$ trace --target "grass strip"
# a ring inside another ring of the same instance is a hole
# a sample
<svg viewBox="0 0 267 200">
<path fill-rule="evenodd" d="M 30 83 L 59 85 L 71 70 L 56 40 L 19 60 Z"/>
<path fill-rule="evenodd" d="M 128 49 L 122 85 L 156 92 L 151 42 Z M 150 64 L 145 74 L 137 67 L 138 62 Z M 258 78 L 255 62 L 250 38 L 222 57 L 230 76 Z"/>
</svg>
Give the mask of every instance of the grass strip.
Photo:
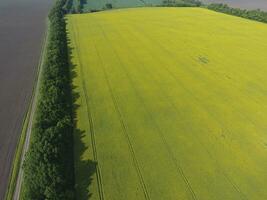
<svg viewBox="0 0 267 200">
<path fill-rule="evenodd" d="M 11 173 L 9 180 L 9 183 L 5 198 L 6 200 L 10 200 L 13 198 L 13 194 L 16 186 L 16 182 L 18 175 L 20 167 L 21 162 L 21 158 L 23 150 L 25 140 L 26 136 L 27 129 L 29 121 L 29 108 L 24 119 L 22 131 L 16 150 L 15 156 L 13 162 Z"/>
</svg>

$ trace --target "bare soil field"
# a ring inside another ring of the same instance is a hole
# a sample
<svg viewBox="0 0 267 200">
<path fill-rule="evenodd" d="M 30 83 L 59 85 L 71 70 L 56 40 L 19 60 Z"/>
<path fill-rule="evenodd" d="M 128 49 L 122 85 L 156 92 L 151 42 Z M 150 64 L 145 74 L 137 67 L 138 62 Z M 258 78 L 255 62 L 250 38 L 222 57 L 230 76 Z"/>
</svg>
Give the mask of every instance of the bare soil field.
<svg viewBox="0 0 267 200">
<path fill-rule="evenodd" d="M 260 9 L 266 11 L 267 11 L 267 0 L 202 0 L 203 3 L 225 3 L 229 5 L 230 6 L 239 8 L 250 9 Z"/>
<path fill-rule="evenodd" d="M 52 0 L 0 0 L 0 56 L 0 140 L 0 199 L 4 198 L 5 192 L 8 184 L 8 180 L 17 143 L 20 135 L 23 122 L 23 118 L 30 100 L 31 94 L 33 87 L 41 49 L 42 42 L 45 30 L 45 20 Z"/>
</svg>

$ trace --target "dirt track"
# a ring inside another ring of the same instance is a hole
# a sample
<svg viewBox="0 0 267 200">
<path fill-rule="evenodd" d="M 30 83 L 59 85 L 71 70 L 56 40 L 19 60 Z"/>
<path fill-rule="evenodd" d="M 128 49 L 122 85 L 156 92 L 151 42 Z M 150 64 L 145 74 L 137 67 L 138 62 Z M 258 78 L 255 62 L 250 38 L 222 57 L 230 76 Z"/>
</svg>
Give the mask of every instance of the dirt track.
<svg viewBox="0 0 267 200">
<path fill-rule="evenodd" d="M 10 173 L 12 161 L 15 151 L 16 146 L 21 130 L 24 115 L 26 111 L 31 95 L 41 49 L 45 26 L 45 20 L 48 11 L 51 4 L 52 0 L 1 0 L 0 5 L 0 89 L 0 171 L 0 200 L 2 200 L 4 196 L 8 182 L 8 177 Z"/>
<path fill-rule="evenodd" d="M 259 9 L 267 11 L 267 0 L 201 0 L 202 2 L 207 3 L 225 3 L 233 7 L 237 7 L 247 9 Z"/>
</svg>

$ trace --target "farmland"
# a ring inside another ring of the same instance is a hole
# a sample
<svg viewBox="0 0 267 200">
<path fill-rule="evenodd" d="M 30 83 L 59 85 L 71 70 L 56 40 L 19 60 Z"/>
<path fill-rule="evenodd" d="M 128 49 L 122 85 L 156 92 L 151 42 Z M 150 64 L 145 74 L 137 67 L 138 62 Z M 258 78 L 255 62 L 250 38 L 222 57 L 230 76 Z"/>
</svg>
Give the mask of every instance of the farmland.
<svg viewBox="0 0 267 200">
<path fill-rule="evenodd" d="M 0 199 L 3 199 L 8 184 L 8 180 L 12 166 L 12 163 L 17 144 L 22 130 L 23 119 L 30 101 L 35 77 L 37 70 L 39 57 L 45 29 L 45 19 L 48 12 L 51 0 L 26 0 L 22 1 L 16 0 L 0 0 L 0 58 L 1 62 L 0 67 L 0 149 Z"/>
<path fill-rule="evenodd" d="M 150 199 L 156 200 L 171 199 L 235 200 L 248 199 L 258 200 L 267 199 L 267 156 L 266 114 L 267 90 L 267 24 L 260 23 L 199 8 L 137 8 L 67 16 L 67 23 L 69 42 L 69 51 L 73 81 L 73 91 L 75 103 L 75 174 L 77 190 L 77 199 L 83 200 L 88 199 L 129 200 Z"/>
</svg>

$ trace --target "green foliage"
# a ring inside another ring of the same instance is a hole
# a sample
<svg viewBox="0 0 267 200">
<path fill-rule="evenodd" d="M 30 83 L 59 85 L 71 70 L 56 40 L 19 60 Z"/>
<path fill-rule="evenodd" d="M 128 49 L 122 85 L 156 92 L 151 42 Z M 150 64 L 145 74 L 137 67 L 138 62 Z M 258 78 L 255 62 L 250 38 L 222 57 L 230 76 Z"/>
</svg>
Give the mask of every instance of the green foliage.
<svg viewBox="0 0 267 200">
<path fill-rule="evenodd" d="M 75 13 L 82 13 L 83 12 L 83 8 L 84 0 L 76 0 L 75 9 L 74 7 Z"/>
<path fill-rule="evenodd" d="M 29 121 L 29 111 L 26 115 L 25 120 L 24 118 L 23 126 L 21 134 L 18 145 L 17 146 L 15 157 L 14 156 L 13 166 L 10 179 L 9 182 L 8 188 L 6 194 L 5 200 L 12 200 L 16 186 L 18 176 L 20 167 L 23 150 L 24 144 L 26 138 L 26 134 Z"/>
<path fill-rule="evenodd" d="M 68 12 L 72 12 L 73 4 L 73 0 L 66 0 L 66 2 L 63 8 L 65 10 Z"/>
<path fill-rule="evenodd" d="M 107 3 L 104 8 L 105 9 L 112 9 L 113 7 L 111 3 Z"/>
<path fill-rule="evenodd" d="M 198 7 L 202 5 L 200 1 L 196 0 L 163 0 L 162 5 L 160 6 L 173 7 Z"/>
<path fill-rule="evenodd" d="M 230 7 L 226 4 L 218 4 L 214 3 L 207 6 L 208 9 L 220 12 L 237 16 L 249 19 L 254 20 L 261 22 L 267 23 L 267 12 L 262 11 L 258 9 L 256 10 L 247 10 L 236 8 L 232 8 Z"/>
<path fill-rule="evenodd" d="M 69 81 L 67 42 L 65 31 L 64 10 L 66 0 L 58 0 L 49 14 L 50 28 L 49 36 L 46 55 L 44 63 L 44 70 L 42 76 L 42 81 L 39 100 L 38 99 L 36 118 L 32 132 L 32 136 L 30 146 L 24 162 L 24 192 L 22 198 L 27 200 L 34 199 L 74 199 L 73 181 L 72 136 L 72 130 L 71 103 Z"/>
</svg>

